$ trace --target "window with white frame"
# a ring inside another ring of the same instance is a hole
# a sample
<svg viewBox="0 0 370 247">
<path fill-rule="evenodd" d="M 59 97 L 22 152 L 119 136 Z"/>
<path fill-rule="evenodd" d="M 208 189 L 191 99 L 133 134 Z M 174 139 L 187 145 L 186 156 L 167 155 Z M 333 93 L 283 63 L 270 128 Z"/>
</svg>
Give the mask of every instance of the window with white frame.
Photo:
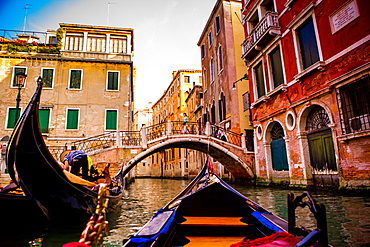
<svg viewBox="0 0 370 247">
<path fill-rule="evenodd" d="M 69 83 L 69 89 L 81 89 L 82 87 L 82 76 L 83 70 L 79 69 L 72 69 L 70 70 Z"/>
<path fill-rule="evenodd" d="M 13 75 L 12 82 L 11 86 L 12 88 L 17 87 L 18 83 L 17 80 L 16 75 L 20 73 L 26 75 L 27 73 L 27 67 L 13 67 Z M 22 86 L 25 87 L 25 84 Z"/>
<path fill-rule="evenodd" d="M 78 109 L 67 109 L 66 116 L 66 130 L 78 130 L 79 122 L 79 115 L 80 110 Z"/>
<path fill-rule="evenodd" d="M 39 118 L 40 129 L 42 133 L 49 133 L 49 129 L 50 117 L 51 109 L 49 108 L 42 108 L 38 110 Z"/>
<path fill-rule="evenodd" d="M 201 45 L 201 58 L 204 58 L 205 56 L 205 45 L 203 45 L 205 44 Z"/>
<path fill-rule="evenodd" d="M 317 40 L 315 30 L 314 24 L 312 16 L 311 16 L 305 20 L 297 29 L 295 29 L 297 36 L 300 54 L 301 64 L 302 70 L 306 69 L 315 63 L 319 61 L 320 57 L 319 56 L 319 52 Z"/>
<path fill-rule="evenodd" d="M 107 80 L 106 89 L 109 90 L 115 91 L 119 90 L 119 81 L 120 75 L 119 71 L 108 71 L 107 74 Z"/>
<path fill-rule="evenodd" d="M 273 87 L 275 88 L 282 84 L 284 84 L 284 78 L 282 62 L 280 50 L 280 47 L 278 46 L 272 50 L 268 55 L 270 63 L 270 68 L 271 78 L 273 83 Z"/>
<path fill-rule="evenodd" d="M 54 74 L 54 68 L 42 68 L 41 76 L 43 81 L 43 88 L 53 88 Z"/>
<path fill-rule="evenodd" d="M 106 110 L 106 114 L 105 129 L 108 130 L 117 130 L 118 116 L 118 110 L 112 109 L 108 109 L 110 110 Z"/>
<path fill-rule="evenodd" d="M 13 129 L 16 123 L 20 116 L 21 108 L 8 108 L 7 118 L 6 123 L 6 129 Z"/>
<path fill-rule="evenodd" d="M 256 94 L 258 97 L 259 98 L 265 95 L 266 93 L 264 76 L 263 69 L 262 61 L 261 61 L 253 68 L 255 79 L 255 85 L 257 90 L 257 94 Z"/>
</svg>

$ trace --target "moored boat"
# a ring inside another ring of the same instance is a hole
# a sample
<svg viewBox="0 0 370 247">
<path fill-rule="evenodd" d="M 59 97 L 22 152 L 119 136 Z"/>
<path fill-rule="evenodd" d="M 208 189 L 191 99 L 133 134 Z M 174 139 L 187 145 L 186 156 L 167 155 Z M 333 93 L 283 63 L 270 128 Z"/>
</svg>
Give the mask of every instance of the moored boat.
<svg viewBox="0 0 370 247">
<path fill-rule="evenodd" d="M 6 161 L 11 178 L 18 183 L 28 198 L 36 202 L 42 211 L 49 220 L 54 221 L 86 220 L 92 213 L 95 209 L 97 204 L 98 192 L 92 189 L 93 185 L 88 181 L 84 181 L 78 177 L 71 174 L 66 173 L 58 162 L 54 158 L 47 148 L 41 133 L 38 120 L 38 112 L 43 83 L 39 83 L 35 92 L 24 112 L 17 123 L 15 127 L 8 145 L 7 156 Z M 109 202 L 108 211 L 113 209 L 119 204 L 124 187 L 123 179 L 123 175 L 120 170 L 116 176 L 112 178 L 112 189 L 109 197 Z M 75 177 L 74 181 L 71 181 L 70 177 Z"/>
<path fill-rule="evenodd" d="M 328 246 L 326 224 L 325 207 L 321 204 L 317 204 L 307 192 L 296 197 L 292 194 L 288 195 L 288 204 L 289 218 L 288 222 L 268 211 L 235 190 L 215 175 L 210 173 L 205 165 L 201 172 L 181 193 L 160 210 L 134 235 L 124 241 L 123 247 L 148 246 L 154 247 L 159 246 L 163 247 L 170 246 L 231 246 L 235 247 L 250 246 L 256 246 L 266 244 L 270 246 L 309 246 L 317 244 L 317 246 Z M 296 227 L 294 210 L 299 206 L 309 206 L 318 221 L 318 228 L 311 231 L 302 228 Z M 309 200 L 303 200 L 306 196 Z"/>
</svg>

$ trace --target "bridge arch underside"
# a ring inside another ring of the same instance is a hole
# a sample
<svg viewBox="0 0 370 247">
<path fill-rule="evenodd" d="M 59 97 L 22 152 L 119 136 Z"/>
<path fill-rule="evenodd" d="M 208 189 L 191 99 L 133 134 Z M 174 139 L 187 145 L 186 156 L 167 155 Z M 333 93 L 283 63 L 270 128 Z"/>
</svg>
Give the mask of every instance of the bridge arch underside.
<svg viewBox="0 0 370 247">
<path fill-rule="evenodd" d="M 147 157 L 160 151 L 171 148 L 184 148 L 193 149 L 207 154 L 222 164 L 233 175 L 236 180 L 250 180 L 254 179 L 254 174 L 252 170 L 252 164 L 247 164 L 235 154 L 219 144 L 210 141 L 206 139 L 198 138 L 194 139 L 190 138 L 177 138 L 163 141 L 152 146 L 148 148 L 136 156 L 127 163 L 125 167 L 125 173 L 127 173 L 135 166 L 141 161 Z"/>
</svg>

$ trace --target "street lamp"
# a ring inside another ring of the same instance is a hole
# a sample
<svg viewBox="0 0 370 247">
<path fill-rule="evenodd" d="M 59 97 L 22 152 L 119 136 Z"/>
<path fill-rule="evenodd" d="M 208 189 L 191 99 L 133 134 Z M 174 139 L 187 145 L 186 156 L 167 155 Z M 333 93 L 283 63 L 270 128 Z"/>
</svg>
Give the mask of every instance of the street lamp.
<svg viewBox="0 0 370 247">
<path fill-rule="evenodd" d="M 20 111 L 19 106 L 21 99 L 21 93 L 20 95 L 21 90 L 23 87 L 25 83 L 27 76 L 25 73 L 21 72 L 16 74 L 16 85 L 18 88 L 18 94 L 16 100 L 16 109 L 15 120 L 14 124 L 16 124 L 18 120 L 20 114 L 19 109 Z"/>
</svg>

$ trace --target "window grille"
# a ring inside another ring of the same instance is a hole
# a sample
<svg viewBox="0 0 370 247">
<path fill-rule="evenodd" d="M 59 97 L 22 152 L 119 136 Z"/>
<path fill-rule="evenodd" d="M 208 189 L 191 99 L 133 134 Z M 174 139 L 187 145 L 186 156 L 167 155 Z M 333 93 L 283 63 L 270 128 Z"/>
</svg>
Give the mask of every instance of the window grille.
<svg viewBox="0 0 370 247">
<path fill-rule="evenodd" d="M 358 132 L 370 130 L 370 86 L 369 75 L 366 75 L 358 80 L 346 85 L 339 88 L 337 92 L 337 98 L 340 112 L 342 131 L 343 134 L 356 133 Z"/>
</svg>

